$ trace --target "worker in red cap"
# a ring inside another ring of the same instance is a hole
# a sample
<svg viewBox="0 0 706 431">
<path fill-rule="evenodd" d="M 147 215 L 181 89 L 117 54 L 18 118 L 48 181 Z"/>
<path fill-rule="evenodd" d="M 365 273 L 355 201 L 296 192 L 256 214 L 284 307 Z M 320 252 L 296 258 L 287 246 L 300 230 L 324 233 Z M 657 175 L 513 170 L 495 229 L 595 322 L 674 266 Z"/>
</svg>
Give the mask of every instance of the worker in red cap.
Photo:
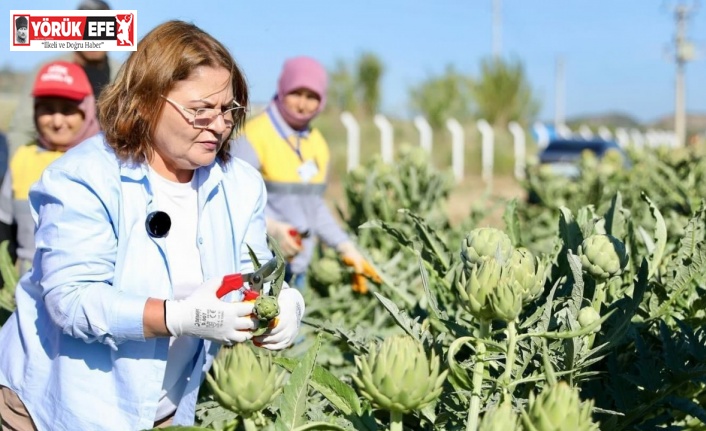
<svg viewBox="0 0 706 431">
<path fill-rule="evenodd" d="M 122 62 L 116 59 L 115 56 L 106 51 L 72 51 L 63 53 L 50 59 L 49 61 L 67 61 L 79 65 L 85 73 L 92 87 L 95 100 L 98 100 L 103 89 L 115 79 Z M 26 76 L 28 77 L 20 93 L 23 97 L 20 101 L 15 110 L 7 130 L 8 151 L 11 156 L 19 148 L 34 139 L 34 125 L 32 121 L 33 114 L 29 97 L 31 86 L 39 71 L 40 65 Z M 111 10 L 109 4 L 102 0 L 83 0 L 77 5 L 77 10 Z"/>
<path fill-rule="evenodd" d="M 0 190 L 0 241 L 7 239 L 17 243 L 17 254 L 20 271 L 24 273 L 30 268 L 35 249 L 34 236 L 34 221 L 30 211 L 28 200 L 30 186 L 38 180 L 46 167 L 75 145 L 99 132 L 99 127 L 92 88 L 82 68 L 76 64 L 64 61 L 46 63 L 41 69 L 35 80 L 31 94 L 34 100 L 33 107 L 36 138 L 29 143 L 19 148 L 12 157 Z M 17 223 L 16 237 L 12 237 L 10 226 Z"/>
</svg>

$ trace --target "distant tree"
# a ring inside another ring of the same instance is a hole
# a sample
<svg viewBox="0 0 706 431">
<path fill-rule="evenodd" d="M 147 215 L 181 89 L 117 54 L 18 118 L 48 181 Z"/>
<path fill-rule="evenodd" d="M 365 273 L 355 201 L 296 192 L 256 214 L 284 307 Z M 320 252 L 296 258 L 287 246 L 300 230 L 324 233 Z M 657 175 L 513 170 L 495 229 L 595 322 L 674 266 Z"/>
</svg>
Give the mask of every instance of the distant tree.
<svg viewBox="0 0 706 431">
<path fill-rule="evenodd" d="M 525 75 L 524 67 L 520 61 L 508 61 L 498 58 L 489 58 L 482 61 L 480 77 L 473 86 L 473 94 L 478 111 L 477 116 L 484 119 L 493 125 L 502 127 L 507 125 L 510 121 L 517 121 L 526 124 L 537 117 L 540 107 L 539 102 L 535 99 L 528 81 Z"/>
<path fill-rule="evenodd" d="M 355 79 L 349 69 L 349 67 L 344 60 L 338 59 L 335 68 L 329 73 L 330 77 L 330 82 L 328 98 L 328 106 L 340 111 L 355 111 L 357 108 L 357 103 L 355 95 L 356 91 Z"/>
<path fill-rule="evenodd" d="M 381 60 L 373 53 L 363 53 L 359 58 L 357 64 L 357 88 L 359 94 L 361 105 L 365 114 L 372 115 L 378 112 L 381 102 L 381 98 L 380 85 L 382 76 L 384 72 L 384 66 Z"/>
<path fill-rule="evenodd" d="M 443 75 L 431 77 L 410 89 L 409 95 L 412 108 L 424 116 L 432 127 L 436 129 L 442 128 L 446 120 L 452 117 L 461 120 L 468 118 L 471 112 L 471 107 L 473 100 L 471 92 L 473 84 L 471 78 L 456 72 L 452 65 L 448 65 Z"/>
</svg>

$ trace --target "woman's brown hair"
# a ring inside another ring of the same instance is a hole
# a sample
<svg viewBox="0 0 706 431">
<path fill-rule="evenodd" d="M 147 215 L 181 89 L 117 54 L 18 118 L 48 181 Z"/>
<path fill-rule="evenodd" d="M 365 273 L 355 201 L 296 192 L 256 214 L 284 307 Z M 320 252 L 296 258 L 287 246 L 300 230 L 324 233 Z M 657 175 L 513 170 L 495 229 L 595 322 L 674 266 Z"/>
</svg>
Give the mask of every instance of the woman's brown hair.
<svg viewBox="0 0 706 431">
<path fill-rule="evenodd" d="M 138 43 L 137 50 L 131 54 L 120 70 L 114 82 L 103 90 L 98 102 L 100 124 L 107 141 L 122 161 L 144 162 L 150 157 L 153 146 L 153 133 L 165 103 L 161 95 L 169 93 L 177 81 L 187 79 L 195 69 L 201 66 L 212 67 L 222 67 L 230 71 L 235 102 L 241 106 L 248 107 L 248 89 L 244 76 L 229 51 L 217 40 L 196 26 L 182 21 L 172 20 L 159 25 L 151 31 Z M 226 163 L 230 158 L 230 140 L 226 139 L 216 156 Z M 235 124 L 231 133 L 240 129 L 244 124 L 246 112 L 239 109 L 234 112 Z"/>
</svg>

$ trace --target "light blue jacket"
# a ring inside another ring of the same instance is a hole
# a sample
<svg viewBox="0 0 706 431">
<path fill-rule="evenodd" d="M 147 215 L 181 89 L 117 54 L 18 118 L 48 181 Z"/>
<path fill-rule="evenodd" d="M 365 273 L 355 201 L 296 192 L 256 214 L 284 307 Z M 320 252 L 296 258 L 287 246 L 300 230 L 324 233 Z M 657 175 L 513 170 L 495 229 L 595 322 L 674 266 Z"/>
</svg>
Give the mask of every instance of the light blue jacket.
<svg viewBox="0 0 706 431">
<path fill-rule="evenodd" d="M 164 376 L 169 338 L 145 339 L 143 333 L 143 308 L 148 297 L 171 298 L 172 292 L 164 239 L 150 238 L 144 225 L 147 214 L 158 209 L 153 202 L 146 165 L 128 165 L 119 162 L 100 134 L 80 144 L 48 167 L 31 191 L 29 198 L 34 218 L 38 223 L 34 269 L 21 279 L 16 292 L 17 310 L 0 330 L 0 384 L 16 391 L 40 430 L 138 430 L 152 427 Z M 236 272 L 249 272 L 253 267 L 245 245 L 249 244 L 262 262 L 272 256 L 266 245 L 264 212 L 266 193 L 261 175 L 247 163 L 234 159 L 225 168 L 217 163 L 197 169 L 199 215 L 198 238 L 204 280 Z M 198 389 L 220 345 L 205 341 L 194 360 L 191 378 L 175 415 L 175 424 L 193 424 Z"/>
</svg>

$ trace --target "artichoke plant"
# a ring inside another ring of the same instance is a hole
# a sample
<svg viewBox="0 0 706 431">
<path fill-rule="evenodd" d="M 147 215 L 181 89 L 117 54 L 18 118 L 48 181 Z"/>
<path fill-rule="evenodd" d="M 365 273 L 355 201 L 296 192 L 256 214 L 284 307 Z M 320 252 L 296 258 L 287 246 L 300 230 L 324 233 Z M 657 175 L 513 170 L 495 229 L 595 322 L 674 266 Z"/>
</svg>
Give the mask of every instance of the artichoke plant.
<svg viewBox="0 0 706 431">
<path fill-rule="evenodd" d="M 479 264 L 483 260 L 487 258 L 494 257 L 502 263 L 506 262 L 512 256 L 513 246 L 509 237 L 501 230 L 494 228 L 477 228 L 470 231 L 462 242 L 461 253 L 462 260 L 467 267 Z"/>
<path fill-rule="evenodd" d="M 628 260 L 624 244 L 619 240 L 611 235 L 603 234 L 594 234 L 584 240 L 579 251 L 581 263 L 584 270 L 598 281 L 603 281 L 613 276 L 620 274 L 627 264 Z"/>
<path fill-rule="evenodd" d="M 514 412 L 510 403 L 505 402 L 488 411 L 480 422 L 479 431 L 513 431 L 521 429 L 518 415 Z"/>
<path fill-rule="evenodd" d="M 324 255 L 319 259 L 312 262 L 311 269 L 312 277 L 315 277 L 317 281 L 325 285 L 333 285 L 341 283 L 343 280 L 343 272 L 340 264 L 337 258 Z"/>
<path fill-rule="evenodd" d="M 582 328 L 588 327 L 601 318 L 600 314 L 591 306 L 587 306 L 582 308 L 579 312 L 577 318 L 579 323 Z M 600 330 L 601 326 L 602 325 L 598 325 L 592 332 L 596 332 Z"/>
<path fill-rule="evenodd" d="M 523 412 L 523 421 L 526 428 L 538 431 L 590 431 L 599 430 L 599 424 L 592 421 L 592 412 L 593 402 L 589 401 L 582 403 L 577 389 L 570 386 L 565 382 L 558 382 L 557 384 L 544 388 L 540 395 L 535 398 L 534 394 L 530 394 L 527 412 Z"/>
<path fill-rule="evenodd" d="M 467 310 L 475 317 L 482 320 L 489 320 L 493 318 L 494 314 L 489 303 L 488 298 L 495 289 L 500 281 L 502 274 L 502 267 L 495 258 L 491 257 L 486 259 L 476 266 L 472 268 L 468 277 L 462 272 L 456 285 L 457 291 L 462 303 Z"/>
<path fill-rule="evenodd" d="M 219 404 L 225 408 L 235 412 L 247 419 L 267 406 L 282 392 L 286 371 L 278 372 L 277 368 L 273 363 L 270 355 L 257 356 L 249 346 L 240 343 L 231 348 L 222 348 L 214 362 L 213 369 L 213 376 L 206 374 L 207 383 Z"/>
<path fill-rule="evenodd" d="M 488 295 L 488 304 L 492 314 L 493 319 L 501 320 L 507 322 L 512 322 L 518 317 L 522 310 L 523 300 L 523 292 L 516 283 L 512 283 L 512 280 L 508 278 L 503 278 L 495 289 Z"/>
<path fill-rule="evenodd" d="M 352 376 L 361 394 L 376 406 L 391 412 L 392 423 L 401 424 L 401 416 L 405 413 L 421 409 L 437 399 L 442 390 L 442 386 L 448 371 L 440 372 L 439 358 L 432 352 L 430 359 L 421 344 L 408 335 L 396 335 L 385 339 L 379 347 L 371 345 L 367 357 L 355 356 L 358 374 Z"/>
<path fill-rule="evenodd" d="M 521 290 L 524 303 L 529 303 L 539 296 L 543 291 L 545 279 L 545 267 L 538 258 L 536 258 L 527 248 L 521 247 L 514 250 L 510 259 L 507 265 L 509 278 L 513 284 L 518 285 L 515 287 Z"/>
</svg>

